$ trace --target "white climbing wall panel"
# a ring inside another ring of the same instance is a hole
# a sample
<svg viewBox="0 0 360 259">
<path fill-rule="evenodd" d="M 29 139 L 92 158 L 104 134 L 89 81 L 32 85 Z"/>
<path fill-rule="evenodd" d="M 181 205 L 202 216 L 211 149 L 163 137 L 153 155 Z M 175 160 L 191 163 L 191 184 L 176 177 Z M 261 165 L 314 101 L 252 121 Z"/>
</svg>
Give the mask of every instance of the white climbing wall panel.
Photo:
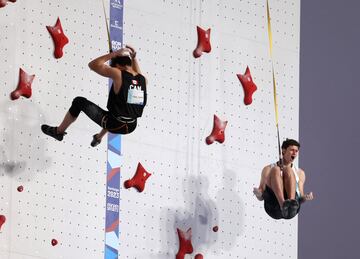
<svg viewBox="0 0 360 259">
<path fill-rule="evenodd" d="M 252 188 L 258 184 L 262 167 L 277 158 L 277 145 L 266 13 L 266 1 L 159 1 L 127 1 L 125 7 L 124 41 L 137 47 L 142 69 L 149 79 L 149 90 L 148 105 L 135 133 L 123 138 L 123 158 L 122 180 L 126 180 L 136 168 L 137 162 L 141 162 L 152 175 L 144 192 L 140 194 L 132 190 L 121 190 L 120 252 L 123 258 L 174 258 L 178 248 L 177 227 L 186 230 L 192 227 L 194 254 L 185 258 L 193 258 L 199 252 L 206 258 L 297 258 L 297 220 L 285 221 L 275 221 L 268 217 L 263 210 L 263 205 L 253 197 Z M 270 1 L 273 28 L 275 67 L 278 84 L 278 95 L 281 132 L 282 137 L 298 138 L 298 86 L 300 1 Z M 253 105 L 248 106 L 243 105 L 244 94 L 236 74 L 244 73 L 248 65 L 259 90 L 254 95 Z M 211 28 L 212 52 L 195 59 L 191 56 L 197 42 L 196 25 L 204 29 Z M 207 146 L 204 139 L 211 133 L 214 114 L 228 121 L 225 143 Z M 212 231 L 213 226 L 220 227 L 217 233 Z"/>
<path fill-rule="evenodd" d="M 74 96 L 82 95 L 102 106 L 106 106 L 107 90 L 107 80 L 90 71 L 87 64 L 91 59 L 107 52 L 107 37 L 101 1 L 36 1 L 25 0 L 10 4 L 0 10 L 0 57 L 1 90 L 0 109 L 0 200 L 0 214 L 4 214 L 8 218 L 0 233 L 0 258 L 22 259 L 27 258 L 102 258 L 104 249 L 104 233 L 106 165 L 106 144 L 94 149 L 89 146 L 93 134 L 100 129 L 84 116 L 79 116 L 79 121 L 70 128 L 66 137 L 62 143 L 44 136 L 40 130 L 40 125 L 46 123 L 53 125 L 59 123 L 68 109 Z M 33 85 L 33 93 L 30 99 L 21 98 L 15 101 L 9 100 L 9 94 L 17 87 L 19 66 L 30 74 L 35 74 Z M 64 48 L 64 55 L 60 60 L 53 57 L 54 46 L 46 25 L 54 26 L 59 16 L 63 29 L 70 42 Z M 59 244 L 54 247 L 50 244 L 52 239 L 58 240 Z M 20 193 L 16 190 L 19 185 L 24 185 L 24 191 Z"/>
<path fill-rule="evenodd" d="M 139 193 L 134 189 L 121 189 L 119 258 L 175 258 L 178 248 L 177 228 L 185 230 L 192 227 L 194 252 L 184 258 L 193 258 L 198 252 L 208 258 L 297 258 L 297 219 L 286 221 L 276 221 L 269 218 L 263 209 L 263 204 L 253 197 L 252 188 L 258 184 L 262 167 L 277 158 L 277 142 L 273 98 L 271 67 L 266 19 L 266 1 L 252 0 L 195 0 L 179 1 L 157 0 L 147 1 L 125 1 L 124 22 L 124 42 L 133 45 L 137 50 L 142 71 L 148 79 L 148 104 L 135 132 L 122 138 L 121 182 L 131 178 L 139 161 L 151 175 L 143 192 Z M 40 130 L 41 123 L 59 124 L 74 97 L 81 95 L 105 108 L 107 95 L 107 80 L 90 71 L 86 65 L 91 59 L 106 53 L 108 45 L 101 0 L 89 1 L 20 0 L 0 9 L 0 187 L 0 214 L 6 215 L 7 219 L 0 232 L 0 258 L 103 258 L 104 249 L 106 148 L 105 142 L 95 149 L 90 147 L 91 136 L 100 129 L 82 114 L 62 142 L 58 142 L 43 135 Z M 274 62 L 277 81 L 281 137 L 298 138 L 300 0 L 270 0 L 274 46 Z M 16 87 L 19 67 L 36 76 L 33 85 L 33 97 L 10 101 L 9 95 Z M 64 48 L 64 56 L 56 61 L 53 57 L 53 44 L 45 25 L 54 26 L 58 16 L 70 41 Z M 195 60 L 192 55 L 197 43 L 196 26 L 211 28 L 212 51 Z M 246 107 L 243 102 L 244 94 L 236 74 L 243 74 L 248 65 L 258 89 L 253 96 L 253 103 Z M 214 114 L 228 122 L 225 143 L 206 145 L 205 138 L 211 133 Z M 50 243 L 53 237 L 60 243 L 54 247 Z M 21 184 L 25 190 L 20 193 L 15 189 Z M 211 230 L 215 225 L 220 230 L 216 233 Z"/>
</svg>

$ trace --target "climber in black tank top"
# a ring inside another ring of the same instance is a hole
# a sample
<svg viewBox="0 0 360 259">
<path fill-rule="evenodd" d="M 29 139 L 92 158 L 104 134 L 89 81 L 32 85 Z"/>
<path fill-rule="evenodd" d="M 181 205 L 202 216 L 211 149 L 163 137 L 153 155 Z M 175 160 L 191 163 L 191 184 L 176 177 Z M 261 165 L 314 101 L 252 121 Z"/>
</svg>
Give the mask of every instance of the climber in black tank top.
<svg viewBox="0 0 360 259">
<path fill-rule="evenodd" d="M 142 116 L 143 111 L 147 98 L 146 79 L 141 73 L 136 57 L 136 53 L 133 47 L 127 45 L 126 47 L 119 50 L 99 57 L 93 60 L 89 63 L 89 67 L 97 73 L 101 75 L 112 79 L 113 83 L 110 90 L 107 105 L 108 111 L 104 110 L 95 104 L 83 97 L 75 97 L 71 106 L 60 125 L 56 127 L 46 125 L 42 125 L 41 129 L 46 134 L 60 141 L 61 141 L 66 133 L 65 131 L 76 119 L 80 113 L 82 111 L 97 124 L 103 128 L 99 133 L 94 135 L 91 144 L 93 147 L 99 144 L 103 136 L 108 132 L 119 134 L 129 134 L 135 130 L 137 123 L 137 118 Z M 106 64 L 110 59 L 110 66 Z"/>
<path fill-rule="evenodd" d="M 142 116 L 143 109 L 146 103 L 146 84 L 144 76 L 140 74 L 134 75 L 125 70 L 121 71 L 122 72 L 122 85 L 118 94 L 115 93 L 115 90 L 113 84 L 110 90 L 109 95 L 107 106 L 108 109 L 114 116 L 119 117 L 137 118 Z"/>
</svg>

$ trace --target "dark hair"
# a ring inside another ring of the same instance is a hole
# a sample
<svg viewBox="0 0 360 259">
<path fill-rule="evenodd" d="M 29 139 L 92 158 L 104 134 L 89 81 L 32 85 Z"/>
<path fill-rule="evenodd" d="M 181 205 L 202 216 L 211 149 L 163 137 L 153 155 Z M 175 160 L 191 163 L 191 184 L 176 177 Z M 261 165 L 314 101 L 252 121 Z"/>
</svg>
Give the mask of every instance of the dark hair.
<svg viewBox="0 0 360 259">
<path fill-rule="evenodd" d="M 285 139 L 287 140 L 283 141 L 281 148 L 283 149 L 287 149 L 290 146 L 298 146 L 296 147 L 300 148 L 300 143 L 297 141 L 293 139 Z"/>
<path fill-rule="evenodd" d="M 117 64 L 121 66 L 131 66 L 132 64 L 132 63 L 131 59 L 127 56 L 119 56 L 112 58 L 110 62 L 110 66 L 113 67 L 117 66 L 115 65 Z"/>
</svg>

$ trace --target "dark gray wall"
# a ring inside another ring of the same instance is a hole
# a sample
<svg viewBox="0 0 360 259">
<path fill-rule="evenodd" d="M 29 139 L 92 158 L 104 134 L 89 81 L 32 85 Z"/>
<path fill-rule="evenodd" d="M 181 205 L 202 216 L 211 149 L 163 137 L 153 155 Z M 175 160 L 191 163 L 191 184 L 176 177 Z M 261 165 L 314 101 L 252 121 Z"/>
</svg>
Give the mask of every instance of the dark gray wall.
<svg viewBox="0 0 360 259">
<path fill-rule="evenodd" d="M 301 0 L 300 86 L 300 141 L 302 145 L 299 163 L 307 175 L 306 191 L 313 191 L 316 197 L 314 201 L 303 205 L 299 221 L 299 259 L 349 259 L 360 258 L 360 204 L 359 200 L 360 166 L 360 79 L 360 0 Z"/>
</svg>

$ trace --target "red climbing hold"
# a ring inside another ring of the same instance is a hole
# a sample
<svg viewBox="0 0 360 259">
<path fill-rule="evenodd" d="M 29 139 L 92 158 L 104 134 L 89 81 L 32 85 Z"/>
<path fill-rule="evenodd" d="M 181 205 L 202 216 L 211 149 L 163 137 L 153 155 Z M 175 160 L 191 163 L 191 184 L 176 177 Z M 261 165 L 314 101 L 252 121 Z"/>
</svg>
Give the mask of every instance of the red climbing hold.
<svg viewBox="0 0 360 259">
<path fill-rule="evenodd" d="M 206 143 L 209 145 L 216 141 L 220 143 L 223 143 L 225 139 L 224 131 L 227 124 L 227 121 L 222 121 L 215 115 L 214 114 L 214 119 L 213 128 L 211 133 L 206 139 Z"/>
<path fill-rule="evenodd" d="M 17 99 L 21 96 L 28 98 L 30 98 L 32 93 L 31 85 L 35 76 L 36 75 L 28 75 L 25 71 L 20 68 L 19 71 L 19 82 L 17 88 L 17 89 L 12 92 L 11 91 L 10 98 L 13 100 Z"/>
<path fill-rule="evenodd" d="M 151 174 L 146 171 L 141 164 L 142 163 L 138 163 L 137 169 L 135 174 L 132 179 L 125 181 L 124 186 L 127 189 L 132 187 L 136 188 L 139 192 L 142 192 L 144 189 L 146 181 L 151 175 Z"/>
<path fill-rule="evenodd" d="M 0 231 L 2 227 L 2 226 L 5 222 L 6 221 L 6 217 L 4 215 L 0 215 Z"/>
<path fill-rule="evenodd" d="M 22 192 L 24 188 L 22 187 L 24 186 L 18 186 L 17 189 L 18 192 Z"/>
<path fill-rule="evenodd" d="M 176 259 L 183 259 L 185 258 L 185 254 L 189 254 L 193 253 L 193 247 L 191 242 L 192 232 L 190 227 L 186 232 L 182 231 L 183 230 L 177 229 L 177 230 L 179 241 L 179 248 L 178 252 L 176 256 Z"/>
<path fill-rule="evenodd" d="M 52 246 L 56 246 L 58 243 L 59 242 L 55 239 L 52 239 L 51 242 Z"/>
<path fill-rule="evenodd" d="M 204 258 L 202 254 L 196 254 L 195 257 L 195 259 L 203 259 Z"/>
<path fill-rule="evenodd" d="M 67 37 L 65 35 L 62 28 L 61 23 L 59 18 L 58 18 L 55 26 L 54 27 L 50 26 L 46 26 L 46 27 L 49 32 L 50 33 L 55 45 L 55 49 L 54 54 L 55 58 L 61 58 L 63 55 L 63 48 L 69 41 Z"/>
<path fill-rule="evenodd" d="M 198 25 L 197 28 L 198 40 L 196 49 L 193 51 L 193 55 L 196 59 L 197 58 L 201 56 L 203 52 L 209 53 L 211 50 L 210 37 L 210 33 L 211 29 L 210 28 L 206 31 L 201 28 Z"/>
<path fill-rule="evenodd" d="M 17 1 L 15 0 L 0 0 L 0 8 L 5 7 L 7 4 L 7 2 L 13 2 L 13 3 Z"/>
<path fill-rule="evenodd" d="M 252 97 L 253 93 L 257 90 L 257 87 L 253 81 L 250 72 L 249 67 L 247 67 L 244 75 L 238 74 L 237 75 L 237 76 L 241 83 L 242 84 L 245 95 L 244 100 L 245 105 L 250 105 L 252 102 Z"/>
<path fill-rule="evenodd" d="M 213 229 L 214 232 L 217 232 L 218 230 L 218 226 L 214 226 Z"/>
</svg>

